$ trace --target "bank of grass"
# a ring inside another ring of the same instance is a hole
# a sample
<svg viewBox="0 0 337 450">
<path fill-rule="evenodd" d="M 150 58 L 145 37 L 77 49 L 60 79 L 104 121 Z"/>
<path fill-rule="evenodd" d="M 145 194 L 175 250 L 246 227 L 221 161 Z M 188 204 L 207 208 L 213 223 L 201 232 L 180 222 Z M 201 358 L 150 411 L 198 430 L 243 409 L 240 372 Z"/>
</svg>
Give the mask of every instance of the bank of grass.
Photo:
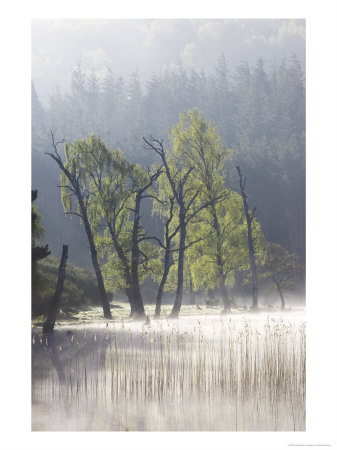
<svg viewBox="0 0 337 450">
<path fill-rule="evenodd" d="M 66 269 L 66 277 L 64 283 L 61 301 L 61 309 L 70 316 L 72 313 L 100 305 L 100 300 L 96 277 L 87 269 L 78 267 L 68 263 Z M 47 314 L 49 304 L 54 294 L 57 283 L 60 261 L 52 257 L 48 257 L 38 263 L 34 267 L 34 272 L 32 290 L 32 316 L 34 320 Z M 108 293 L 108 298 L 112 300 L 112 293 Z"/>
</svg>

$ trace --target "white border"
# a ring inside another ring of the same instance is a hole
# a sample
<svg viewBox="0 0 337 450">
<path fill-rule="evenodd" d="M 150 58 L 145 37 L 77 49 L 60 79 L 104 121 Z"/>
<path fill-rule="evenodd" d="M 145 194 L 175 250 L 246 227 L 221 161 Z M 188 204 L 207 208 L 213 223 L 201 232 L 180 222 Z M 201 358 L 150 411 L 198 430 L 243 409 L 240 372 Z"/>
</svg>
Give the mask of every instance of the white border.
<svg viewBox="0 0 337 450">
<path fill-rule="evenodd" d="M 5 100 L 2 104 L 2 143 L 2 212 L 1 219 L 2 252 L 1 263 L 6 275 L 2 279 L 2 308 L 3 314 L 1 328 L 2 341 L 1 398 L 1 425 L 0 446 L 5 449 L 69 449 L 115 448 L 120 445 L 126 448 L 186 448 L 205 448 L 213 446 L 231 449 L 284 449 L 290 444 L 327 444 L 336 445 L 336 348 L 336 291 L 334 283 L 336 279 L 336 131 L 337 78 L 336 63 L 336 2 L 332 0 L 316 2 L 285 0 L 281 2 L 237 0 L 233 2 L 210 1 L 197 3 L 176 1 L 164 2 L 125 1 L 116 8 L 117 2 L 105 1 L 60 1 L 52 3 L 44 1 L 14 2 L 2 7 L 1 22 L 2 61 L 1 84 Z M 307 280 L 308 320 L 308 410 L 307 431 L 303 433 L 164 433 L 121 433 L 42 433 L 31 433 L 30 428 L 30 380 L 29 376 L 30 358 L 30 329 L 26 322 L 30 315 L 29 271 L 30 257 L 30 232 L 29 228 L 30 204 L 30 19 L 35 18 L 52 18 L 58 18 L 214 18 L 305 18 L 307 33 L 307 83 L 308 91 L 307 114 L 307 173 L 308 177 L 307 194 L 308 201 L 307 214 L 308 259 Z"/>
</svg>

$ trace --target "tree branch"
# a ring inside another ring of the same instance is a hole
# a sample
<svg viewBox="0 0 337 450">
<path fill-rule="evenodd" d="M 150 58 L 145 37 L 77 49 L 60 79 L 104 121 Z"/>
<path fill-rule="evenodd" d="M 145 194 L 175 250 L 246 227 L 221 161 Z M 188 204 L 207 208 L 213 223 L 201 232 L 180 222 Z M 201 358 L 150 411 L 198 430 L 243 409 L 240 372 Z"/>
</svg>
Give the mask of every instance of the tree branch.
<svg viewBox="0 0 337 450">
<path fill-rule="evenodd" d="M 64 214 L 71 215 L 75 215 L 79 217 L 83 220 L 83 216 L 81 214 L 74 212 L 64 212 Z"/>
<path fill-rule="evenodd" d="M 137 243 L 139 243 L 146 240 L 154 240 L 158 242 L 160 246 L 164 249 L 166 249 L 166 248 L 160 239 L 154 236 L 143 236 L 137 240 Z"/>
</svg>

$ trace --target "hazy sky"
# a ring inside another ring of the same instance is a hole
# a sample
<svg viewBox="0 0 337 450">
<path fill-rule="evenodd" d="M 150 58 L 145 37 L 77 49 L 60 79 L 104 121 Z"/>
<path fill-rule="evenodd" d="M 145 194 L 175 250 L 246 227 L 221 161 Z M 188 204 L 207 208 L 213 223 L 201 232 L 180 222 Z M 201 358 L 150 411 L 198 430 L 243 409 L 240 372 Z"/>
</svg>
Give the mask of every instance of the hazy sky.
<svg viewBox="0 0 337 450">
<path fill-rule="evenodd" d="M 72 70 L 80 59 L 85 72 L 94 70 L 98 76 L 103 76 L 107 67 L 124 77 L 137 70 L 141 81 L 149 79 L 153 72 L 161 72 L 166 68 L 173 69 L 181 63 L 186 69 L 193 68 L 207 72 L 213 69 L 218 58 L 223 52 L 232 67 L 244 59 L 251 63 L 255 62 L 258 57 L 263 57 L 267 62 L 274 63 L 284 56 L 288 58 L 295 52 L 301 61 L 305 62 L 305 20 L 253 19 L 244 20 L 226 19 L 197 20 L 175 19 L 138 20 L 102 19 L 81 19 L 75 20 L 55 19 L 51 20 L 40 19 L 32 21 L 32 76 L 39 96 L 45 104 L 56 83 L 64 90 L 68 89 Z"/>
</svg>

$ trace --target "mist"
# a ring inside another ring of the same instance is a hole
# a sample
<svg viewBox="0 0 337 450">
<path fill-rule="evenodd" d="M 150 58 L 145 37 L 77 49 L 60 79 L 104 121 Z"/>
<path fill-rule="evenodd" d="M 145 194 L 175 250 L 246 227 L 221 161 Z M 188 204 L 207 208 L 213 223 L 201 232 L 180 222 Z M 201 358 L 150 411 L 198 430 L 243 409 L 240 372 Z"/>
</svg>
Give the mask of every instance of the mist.
<svg viewBox="0 0 337 450">
<path fill-rule="evenodd" d="M 171 19 L 141 20 L 93 19 L 87 20 L 41 19 L 32 21 L 32 77 L 42 103 L 47 106 L 49 97 L 57 84 L 63 93 L 69 90 L 72 71 L 80 60 L 85 73 L 89 74 L 94 71 L 98 78 L 103 78 L 108 67 L 119 76 L 126 77 L 136 70 L 143 85 L 150 79 L 153 73 L 161 74 L 166 70 L 176 70 L 181 66 L 188 71 L 192 69 L 208 74 L 212 72 L 220 55 L 224 54 L 233 68 L 244 59 L 251 65 L 259 58 L 266 60 L 269 66 L 278 62 L 283 58 L 289 59 L 295 53 L 301 63 L 305 65 L 305 20 L 271 20 L 259 19 L 233 20 L 225 19 L 201 20 Z"/>
</svg>

